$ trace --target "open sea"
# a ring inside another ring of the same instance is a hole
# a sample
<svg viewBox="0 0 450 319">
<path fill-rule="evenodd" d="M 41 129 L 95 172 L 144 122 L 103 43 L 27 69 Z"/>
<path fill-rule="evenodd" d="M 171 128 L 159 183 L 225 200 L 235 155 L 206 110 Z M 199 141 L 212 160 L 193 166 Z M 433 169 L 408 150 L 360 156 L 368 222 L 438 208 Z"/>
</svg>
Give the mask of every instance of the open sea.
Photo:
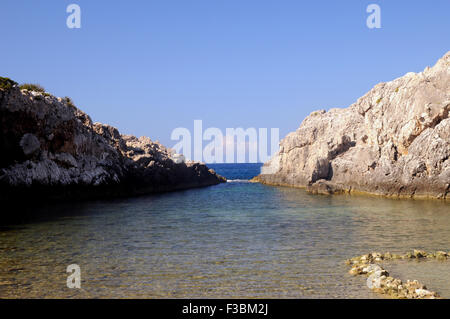
<svg viewBox="0 0 450 319">
<path fill-rule="evenodd" d="M 415 249 L 450 251 L 450 203 L 436 200 L 402 200 L 365 196 L 338 195 L 334 196 L 310 195 L 301 189 L 267 186 L 247 182 L 259 173 L 261 164 L 217 164 L 209 166 L 228 179 L 228 183 L 205 188 L 123 199 L 63 203 L 29 208 L 26 212 L 2 211 L 0 215 L 13 214 L 24 216 L 13 220 L 2 219 L 0 230 L 0 298 L 383 298 L 366 288 L 364 276 L 354 277 L 348 274 L 349 267 L 343 263 L 348 258 L 375 251 L 383 252 L 402 253 Z M 400 261 L 383 264 L 392 275 L 402 279 L 417 279 L 444 297 L 450 298 L 450 262 L 426 261 Z M 67 276 L 66 267 L 75 263 L 81 267 L 81 289 L 69 289 L 66 285 Z"/>
</svg>

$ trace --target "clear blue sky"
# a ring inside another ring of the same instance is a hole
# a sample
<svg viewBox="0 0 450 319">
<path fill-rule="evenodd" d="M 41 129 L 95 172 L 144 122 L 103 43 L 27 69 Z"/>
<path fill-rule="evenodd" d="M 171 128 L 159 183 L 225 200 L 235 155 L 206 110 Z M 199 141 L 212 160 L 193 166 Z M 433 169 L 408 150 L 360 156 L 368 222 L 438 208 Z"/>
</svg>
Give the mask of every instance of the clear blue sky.
<svg viewBox="0 0 450 319">
<path fill-rule="evenodd" d="M 450 0 L 416 1 L 396 0 L 382 1 L 344 0 L 340 1 L 191 0 L 130 1 L 72 0 L 2 0 L 0 6 L 1 47 L 0 54 L 0 76 L 7 76 L 19 82 L 38 82 L 56 96 L 71 96 L 78 107 L 90 114 L 93 120 L 111 124 L 119 128 L 122 133 L 148 136 L 171 147 L 170 134 L 175 127 L 192 128 L 194 119 L 202 119 L 204 127 L 218 127 L 224 131 L 226 127 L 279 127 L 281 137 L 297 128 L 305 116 L 314 110 L 348 106 L 378 82 L 391 80 L 410 71 L 417 72 L 434 63 L 450 49 Z M 76 30 L 66 28 L 66 6 L 71 3 L 78 3 L 82 10 L 82 29 Z M 371 3 L 379 4 L 382 11 L 382 29 L 366 28 L 366 6 Z"/>
</svg>

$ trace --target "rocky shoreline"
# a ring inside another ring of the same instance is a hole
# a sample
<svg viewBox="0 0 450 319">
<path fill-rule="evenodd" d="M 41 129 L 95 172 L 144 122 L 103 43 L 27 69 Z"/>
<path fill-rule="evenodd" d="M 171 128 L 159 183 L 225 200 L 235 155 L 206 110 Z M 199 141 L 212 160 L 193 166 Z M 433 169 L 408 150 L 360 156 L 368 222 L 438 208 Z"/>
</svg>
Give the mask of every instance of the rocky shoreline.
<svg viewBox="0 0 450 319">
<path fill-rule="evenodd" d="M 439 251 L 432 253 L 428 253 L 422 250 L 415 250 L 402 255 L 392 254 L 388 252 L 383 254 L 376 252 L 356 257 L 346 260 L 346 264 L 351 266 L 349 274 L 356 276 L 359 275 L 367 275 L 367 287 L 375 292 L 394 298 L 407 299 L 433 299 L 440 298 L 439 294 L 433 291 L 427 289 L 427 287 L 416 280 L 403 282 L 400 279 L 391 277 L 386 269 L 379 264 L 384 261 L 404 259 L 408 260 L 417 259 L 435 259 L 444 261 L 450 258 L 450 253 Z"/>
<path fill-rule="evenodd" d="M 28 85 L 20 87 L 16 82 L 6 78 L 0 78 L 0 149 L 2 155 L 0 159 L 0 201 L 19 200 L 25 198 L 34 200 L 95 198 L 138 195 L 214 185 L 227 181 L 205 165 L 200 163 L 182 160 L 181 156 L 149 138 L 120 134 L 116 128 L 105 124 L 93 123 L 90 117 L 74 105 L 70 98 L 56 97 L 48 93 L 40 86 Z"/>
<path fill-rule="evenodd" d="M 362 193 L 401 198 L 429 198 L 449 200 L 450 194 L 450 51 L 432 67 L 428 67 L 421 73 L 409 73 L 402 77 L 386 83 L 380 83 L 355 103 L 344 109 L 335 108 L 328 111 L 322 110 L 311 113 L 296 131 L 289 134 L 281 141 L 279 152 L 263 166 L 261 174 L 253 180 L 268 185 L 301 187 L 314 194 Z"/>
</svg>

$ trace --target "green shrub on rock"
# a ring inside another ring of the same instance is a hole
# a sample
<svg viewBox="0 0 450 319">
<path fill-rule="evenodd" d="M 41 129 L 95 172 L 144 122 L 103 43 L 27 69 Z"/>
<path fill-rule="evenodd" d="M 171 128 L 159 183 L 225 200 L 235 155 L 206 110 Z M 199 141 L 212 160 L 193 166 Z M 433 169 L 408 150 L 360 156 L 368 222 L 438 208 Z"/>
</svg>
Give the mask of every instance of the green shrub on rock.
<svg viewBox="0 0 450 319">
<path fill-rule="evenodd" d="M 26 83 L 21 85 L 18 87 L 22 90 L 25 90 L 39 92 L 44 93 L 45 91 L 45 90 L 41 85 L 37 84 Z"/>
<path fill-rule="evenodd" d="M 4 77 L 0 77 L 0 89 L 4 90 L 8 90 L 12 88 L 14 86 L 18 85 L 18 83 L 8 78 Z"/>
<path fill-rule="evenodd" d="M 65 98 L 64 98 L 66 102 L 69 107 L 76 108 L 72 99 L 71 98 L 66 96 Z"/>
</svg>

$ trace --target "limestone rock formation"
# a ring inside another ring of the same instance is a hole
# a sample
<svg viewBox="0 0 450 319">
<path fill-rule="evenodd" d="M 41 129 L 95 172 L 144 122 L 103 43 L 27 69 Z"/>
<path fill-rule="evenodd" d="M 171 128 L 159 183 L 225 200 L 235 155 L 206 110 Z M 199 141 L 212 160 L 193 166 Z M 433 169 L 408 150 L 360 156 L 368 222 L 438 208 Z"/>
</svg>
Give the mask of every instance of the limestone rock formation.
<svg viewBox="0 0 450 319">
<path fill-rule="evenodd" d="M 317 111 L 309 115 L 295 132 L 291 133 L 281 141 L 279 153 L 265 164 L 261 174 L 255 179 L 266 184 L 305 187 L 313 193 L 363 192 L 396 197 L 414 197 L 449 198 L 450 189 L 450 51 L 433 66 L 420 73 L 411 73 L 387 83 L 380 83 L 348 108 Z"/>
<path fill-rule="evenodd" d="M 414 250 L 413 254 L 410 252 L 404 255 L 399 255 L 388 253 L 383 254 L 376 252 L 352 258 L 346 261 L 346 264 L 352 267 L 348 273 L 355 276 L 360 275 L 364 275 L 368 276 L 366 281 L 368 288 L 376 292 L 387 295 L 394 298 L 409 299 L 433 299 L 440 298 L 439 294 L 429 289 L 416 280 L 403 282 L 398 278 L 392 278 L 389 274 L 379 263 L 383 261 L 389 261 L 401 259 L 411 260 L 418 259 L 430 259 L 447 260 L 449 254 L 445 252 L 440 251 L 433 253 L 429 253 L 419 250 Z"/>
<path fill-rule="evenodd" d="M 57 98 L 47 93 L 19 89 L 15 83 L 9 79 L 1 78 L 0 93 L 0 178 L 0 199 L 16 198 L 24 195 L 42 198 L 81 197 L 91 197 L 140 194 L 174 190 L 218 184 L 226 180 L 202 164 L 193 162 L 173 161 L 173 151 L 145 137 L 138 138 L 127 135 L 121 135 L 118 130 L 110 126 L 98 123 L 93 123 L 88 115 L 76 108 L 68 98 Z"/>
</svg>

